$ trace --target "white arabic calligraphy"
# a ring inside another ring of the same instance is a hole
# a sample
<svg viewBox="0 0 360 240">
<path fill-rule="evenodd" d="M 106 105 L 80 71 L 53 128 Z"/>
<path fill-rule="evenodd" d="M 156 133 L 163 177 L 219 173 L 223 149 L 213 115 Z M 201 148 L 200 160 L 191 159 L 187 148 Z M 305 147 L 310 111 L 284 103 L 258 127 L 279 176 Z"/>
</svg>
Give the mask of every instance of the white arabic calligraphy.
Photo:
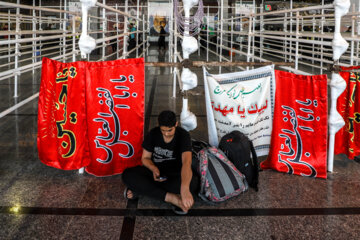
<svg viewBox="0 0 360 240">
<path fill-rule="evenodd" d="M 288 173 L 293 174 L 294 170 L 292 164 L 299 164 L 307 166 L 310 170 L 310 174 L 299 173 L 303 176 L 316 177 L 317 173 L 315 168 L 310 164 L 303 160 L 302 156 L 303 152 L 303 141 L 299 129 L 310 132 L 314 132 L 313 128 L 306 126 L 300 126 L 298 120 L 299 119 L 306 122 L 311 122 L 315 120 L 314 115 L 314 111 L 306 108 L 300 107 L 300 112 L 304 112 L 308 115 L 306 117 L 298 115 L 294 109 L 286 105 L 282 105 L 282 114 L 289 117 L 283 117 L 283 121 L 286 122 L 290 121 L 293 129 L 281 129 L 281 133 L 279 135 L 280 138 L 284 139 L 284 142 L 281 146 L 281 150 L 278 155 L 278 161 L 284 164 L 288 167 Z M 307 99 L 304 101 L 296 100 L 296 104 L 297 103 L 303 106 L 309 106 L 313 103 L 316 108 L 318 105 L 316 100 Z M 307 158 L 312 155 L 308 152 L 304 154 Z M 316 120 L 318 121 L 321 119 L 317 116 Z M 295 136 L 295 140 L 293 144 L 293 142 Z"/>
<path fill-rule="evenodd" d="M 113 159 L 113 152 L 111 146 L 119 144 L 124 145 L 128 148 L 126 153 L 118 153 L 119 157 L 128 158 L 132 157 L 134 153 L 134 149 L 131 143 L 126 141 L 120 140 L 121 134 L 121 130 L 120 120 L 115 108 L 126 109 L 130 109 L 129 105 L 121 104 L 115 104 L 114 99 L 125 99 L 130 97 L 129 88 L 124 86 L 115 86 L 114 88 L 118 90 L 122 90 L 121 94 L 112 95 L 110 90 L 100 87 L 95 89 L 99 92 L 98 97 L 101 98 L 105 97 L 105 103 L 108 107 L 109 112 L 99 112 L 98 114 L 99 118 L 94 118 L 93 121 L 96 122 L 102 122 L 102 128 L 99 128 L 98 133 L 99 134 L 94 141 L 96 145 L 96 148 L 100 148 L 106 151 L 107 157 L 104 159 L 97 158 L 96 160 L 101 163 L 106 164 L 110 163 Z M 128 79 L 121 74 L 120 79 L 111 79 L 110 82 L 124 82 Z M 130 82 L 134 82 L 133 75 L 129 76 Z M 112 121 L 114 127 L 111 129 L 109 121 Z M 124 131 L 122 134 L 127 135 L 129 131 Z M 105 144 L 101 144 L 99 140 L 105 141 Z M 104 104 L 104 101 L 100 100 L 99 104 Z M 99 135 L 104 132 L 106 134 Z"/>
</svg>

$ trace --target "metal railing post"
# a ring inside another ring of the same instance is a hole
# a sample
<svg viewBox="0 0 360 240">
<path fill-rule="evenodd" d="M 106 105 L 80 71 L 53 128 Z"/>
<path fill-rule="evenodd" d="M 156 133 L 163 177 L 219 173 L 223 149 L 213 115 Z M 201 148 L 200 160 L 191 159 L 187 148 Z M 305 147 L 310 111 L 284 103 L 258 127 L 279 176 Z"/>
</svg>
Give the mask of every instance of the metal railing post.
<svg viewBox="0 0 360 240">
<path fill-rule="evenodd" d="M 32 28 L 33 32 L 32 37 L 35 39 L 36 39 L 36 13 L 34 8 L 32 11 L 33 18 L 32 21 Z M 37 55 L 36 57 L 37 49 L 37 44 L 36 40 L 35 40 L 31 43 L 33 43 L 32 50 L 32 63 L 35 63 L 37 60 Z M 35 68 L 33 66 L 32 70 L 32 74 L 36 73 L 35 72 Z M 33 5 L 35 8 L 35 1 L 33 1 Z"/>
<path fill-rule="evenodd" d="M 300 17 L 299 12 L 296 12 L 296 44 L 295 61 L 295 69 L 298 70 L 298 62 L 299 56 L 298 58 L 299 50 L 299 27 L 300 29 L 299 23 L 299 19 Z"/>
<path fill-rule="evenodd" d="M 18 97 L 18 77 L 20 74 L 20 72 L 18 72 L 18 63 L 20 51 L 19 52 L 20 45 L 17 41 L 15 44 L 15 60 L 14 69 L 16 72 L 14 78 L 14 97 Z M 18 40 L 19 40 L 20 30 L 20 9 L 18 6 L 16 9 L 16 27 L 15 31 L 16 31 L 15 39 Z M 17 4 L 20 4 L 20 0 L 17 0 Z"/>
<path fill-rule="evenodd" d="M 143 29 L 142 35 L 143 33 L 142 41 L 143 39 L 143 50 L 142 52 L 144 58 L 145 50 L 147 47 L 146 37 L 145 30 L 146 32 L 145 27 L 145 16 L 146 15 L 142 14 L 142 18 L 143 26 L 142 31 Z"/>
<path fill-rule="evenodd" d="M 123 59 L 126 58 L 127 50 L 127 42 L 128 36 L 124 35 L 123 40 L 123 55 L 122 57 Z M 128 31 L 128 20 L 126 16 L 124 16 L 124 31 L 122 32 L 127 33 Z M 128 13 L 128 0 L 126 0 L 125 3 L 125 12 Z"/>
<path fill-rule="evenodd" d="M 223 0 L 221 0 L 221 19 L 219 19 L 220 21 L 220 46 L 219 61 L 222 62 L 222 57 L 223 51 L 222 53 L 223 47 L 223 27 L 224 11 L 224 4 Z M 219 74 L 221 74 L 221 71 L 222 69 L 220 65 L 219 70 Z"/>
<path fill-rule="evenodd" d="M 119 39 L 117 36 L 116 41 L 116 59 L 120 58 L 119 57 Z M 116 14 L 116 35 L 120 34 L 119 33 L 119 26 L 118 21 L 119 23 L 119 17 L 117 11 Z M 115 7 L 116 10 L 118 10 L 118 4 L 116 4 Z"/>
<path fill-rule="evenodd" d="M 207 61 L 209 61 L 209 28 L 210 30 L 209 25 L 209 6 L 207 6 L 207 26 L 206 31 L 207 37 L 206 35 L 207 39 L 207 43 L 206 56 Z"/>
<path fill-rule="evenodd" d="M 106 10 L 104 7 L 102 10 L 103 25 L 102 23 L 102 37 L 105 38 L 105 33 L 107 29 L 106 23 L 107 25 L 106 16 Z M 103 42 L 102 45 L 102 58 L 103 62 L 105 60 L 106 50 L 106 42 Z M 106 0 L 103 0 L 103 4 L 105 5 L 106 4 Z M 89 27 L 88 29 L 90 29 Z"/>
<path fill-rule="evenodd" d="M 73 32 L 72 41 L 72 50 L 73 48 L 72 59 L 74 63 L 76 60 L 76 53 L 75 55 L 76 47 L 76 28 L 75 30 L 76 26 L 76 19 L 74 15 L 72 18 L 72 34 Z"/>
<path fill-rule="evenodd" d="M 233 51 L 233 25 L 234 27 L 233 22 L 233 16 L 231 19 L 231 32 L 230 39 L 231 37 L 230 44 L 230 50 L 231 48 L 230 55 L 230 61 L 232 62 L 233 53 L 232 49 Z"/>
<path fill-rule="evenodd" d="M 136 27 L 137 32 L 136 35 L 136 47 L 137 47 L 137 46 L 139 42 L 138 41 L 138 34 L 139 26 L 139 22 L 137 19 L 136 24 L 137 22 Z M 137 0 L 137 18 L 139 18 L 139 0 Z M 136 49 L 136 56 L 138 59 L 138 48 L 137 48 Z"/>
<path fill-rule="evenodd" d="M 66 36 L 65 38 L 66 33 L 67 17 L 67 13 L 64 12 L 63 17 L 64 17 L 62 21 L 63 33 L 64 37 L 63 38 L 63 50 L 62 54 L 64 55 L 63 60 L 65 63 L 66 59 L 65 55 L 66 53 Z M 64 11 L 66 11 L 66 8 L 67 2 L 68 1 L 64 0 Z M 60 15 L 61 17 L 61 14 Z"/>
</svg>

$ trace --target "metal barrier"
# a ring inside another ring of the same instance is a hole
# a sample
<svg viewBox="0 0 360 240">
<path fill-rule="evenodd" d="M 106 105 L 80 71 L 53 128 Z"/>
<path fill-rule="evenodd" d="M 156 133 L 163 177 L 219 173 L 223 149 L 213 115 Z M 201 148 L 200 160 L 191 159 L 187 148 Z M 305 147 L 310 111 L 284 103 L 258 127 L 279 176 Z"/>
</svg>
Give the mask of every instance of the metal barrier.
<svg viewBox="0 0 360 240">
<path fill-rule="evenodd" d="M 217 56 L 220 60 L 231 61 L 235 57 L 242 56 L 248 61 L 276 61 L 295 62 L 295 68 L 283 67 L 284 69 L 301 74 L 308 74 L 307 69 L 313 68 L 321 74 L 327 71 L 327 65 L 333 64 L 332 55 L 332 41 L 334 37 L 335 22 L 334 15 L 334 4 L 322 5 L 269 12 L 263 13 L 263 5 L 258 8 L 252 9 L 252 13 L 247 12 L 238 16 L 234 16 L 225 19 L 220 15 L 220 21 L 209 21 L 209 14 L 210 10 L 208 6 L 207 10 L 205 26 L 213 25 L 218 27 L 214 30 L 210 30 L 205 27 L 200 36 L 200 41 L 206 44 L 201 46 L 206 51 L 207 59 L 210 52 Z M 360 9 L 356 9 L 353 5 L 350 12 L 343 17 L 341 31 L 344 39 L 350 43 L 350 47 L 341 58 L 339 64 L 343 66 L 358 65 L 360 60 L 359 56 L 360 48 Z M 216 32 L 217 41 L 213 42 L 210 39 L 212 32 Z M 228 58 L 221 54 L 223 50 L 231 52 Z M 235 10 L 223 7 L 227 13 Z"/>
<path fill-rule="evenodd" d="M 40 0 L 38 6 L 32 5 L 28 5 L 20 4 L 20 0 L 16 0 L 16 3 L 11 3 L 0 0 L 0 81 L 8 79 L 14 79 L 14 98 L 19 97 L 18 92 L 19 75 L 32 71 L 33 73 L 41 67 L 41 57 L 47 57 L 64 62 L 71 61 L 75 61 L 80 59 L 79 40 L 81 33 L 82 17 L 81 8 L 75 7 L 70 7 L 70 3 L 65 0 L 63 5 L 57 6 L 43 6 Z M 143 57 L 148 46 L 146 35 L 145 35 L 148 30 L 148 22 L 144 20 L 146 15 L 146 6 L 140 6 L 138 1 L 136 6 L 129 6 L 138 9 L 137 16 L 132 16 L 127 13 L 128 6 L 107 6 L 105 0 L 98 4 L 90 12 L 87 18 L 87 26 L 89 35 L 96 37 L 96 50 L 87 56 L 87 60 L 98 61 L 111 60 L 115 59 L 126 58 L 133 54 L 137 57 Z M 0 113 L 0 118 L 8 114 L 19 106 L 37 96 L 37 93 L 30 97 Z M 136 34 L 136 47 L 128 51 L 127 37 L 131 34 Z M 136 32 L 130 32 L 127 30 L 129 18 L 136 21 Z M 141 12 L 142 19 L 138 19 Z M 141 37 L 143 41 L 138 41 Z M 139 49 L 144 49 L 140 53 Z"/>
</svg>

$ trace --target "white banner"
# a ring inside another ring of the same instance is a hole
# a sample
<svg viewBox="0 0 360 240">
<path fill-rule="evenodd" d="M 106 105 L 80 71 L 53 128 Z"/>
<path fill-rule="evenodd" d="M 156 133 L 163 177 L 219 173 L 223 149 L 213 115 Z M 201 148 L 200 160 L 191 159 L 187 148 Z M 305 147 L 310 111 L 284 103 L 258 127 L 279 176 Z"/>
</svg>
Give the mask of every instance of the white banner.
<svg viewBox="0 0 360 240">
<path fill-rule="evenodd" d="M 204 68 L 204 77 L 207 113 L 208 121 L 209 141 L 211 145 L 217 146 L 221 137 L 230 132 L 238 130 L 246 135 L 251 140 L 252 140 L 258 156 L 267 155 L 269 151 L 272 127 L 273 112 L 274 108 L 275 87 L 274 66 L 264 67 L 248 71 L 217 75 L 209 74 Z"/>
</svg>

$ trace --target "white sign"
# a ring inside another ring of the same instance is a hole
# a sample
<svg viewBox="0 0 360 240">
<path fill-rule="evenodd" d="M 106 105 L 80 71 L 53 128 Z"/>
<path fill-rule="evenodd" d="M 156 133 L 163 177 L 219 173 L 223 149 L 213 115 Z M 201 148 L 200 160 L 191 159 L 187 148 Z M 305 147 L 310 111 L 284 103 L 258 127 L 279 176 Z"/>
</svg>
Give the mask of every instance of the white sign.
<svg viewBox="0 0 360 240">
<path fill-rule="evenodd" d="M 158 16 L 170 17 L 171 16 L 171 12 L 172 8 L 171 4 L 166 2 L 148 2 L 148 11 L 149 15 Z"/>
<path fill-rule="evenodd" d="M 222 136 L 235 130 L 237 130 L 245 134 L 253 143 L 258 156 L 267 155 L 269 150 L 271 137 L 275 88 L 275 82 L 273 65 L 266 67 L 249 71 L 217 75 L 212 75 L 206 72 L 206 84 L 208 97 L 206 102 L 207 110 L 212 111 L 210 123 L 208 113 L 208 128 L 213 132 L 212 136 L 216 135 L 218 142 Z M 215 141 L 208 141 L 213 144 Z"/>
<path fill-rule="evenodd" d="M 238 2 L 236 3 L 235 4 L 235 14 L 241 14 L 248 15 L 254 12 L 254 5 L 251 3 L 242 3 Z"/>
<path fill-rule="evenodd" d="M 68 3 L 69 9 L 67 9 L 71 12 L 81 12 L 82 6 L 81 8 L 81 3 L 80 1 L 78 2 L 70 2 Z"/>
</svg>

